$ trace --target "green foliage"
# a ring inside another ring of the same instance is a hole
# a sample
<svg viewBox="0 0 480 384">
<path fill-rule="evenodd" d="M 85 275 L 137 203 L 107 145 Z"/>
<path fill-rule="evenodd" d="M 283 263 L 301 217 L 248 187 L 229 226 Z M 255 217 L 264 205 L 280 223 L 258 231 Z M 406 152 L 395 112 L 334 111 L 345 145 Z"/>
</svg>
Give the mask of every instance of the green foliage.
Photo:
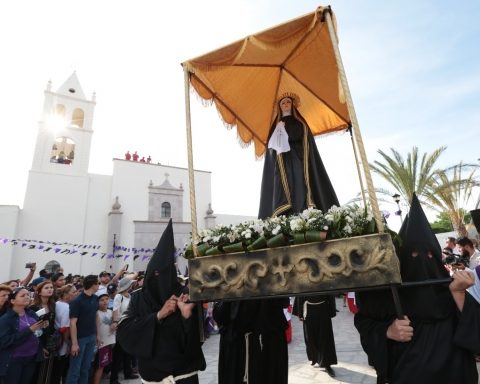
<svg viewBox="0 0 480 384">
<path fill-rule="evenodd" d="M 380 150 L 378 152 L 383 159 L 369 165 L 373 172 L 380 176 L 389 183 L 405 202 L 410 204 L 414 191 L 424 206 L 440 213 L 445 212 L 446 218 L 432 224 L 435 231 L 448 231 L 455 230 L 459 236 L 466 236 L 465 221 L 465 208 L 472 195 L 473 187 L 480 185 L 479 180 L 475 172 L 479 168 L 478 164 L 468 164 L 460 163 L 443 169 L 436 166 L 437 161 L 447 147 L 441 147 L 435 150 L 430 154 L 425 153 L 419 156 L 417 147 L 413 147 L 411 152 L 407 154 L 406 160 L 396 149 L 391 148 L 392 156 Z M 391 199 L 393 193 L 385 190 L 380 192 Z"/>
</svg>

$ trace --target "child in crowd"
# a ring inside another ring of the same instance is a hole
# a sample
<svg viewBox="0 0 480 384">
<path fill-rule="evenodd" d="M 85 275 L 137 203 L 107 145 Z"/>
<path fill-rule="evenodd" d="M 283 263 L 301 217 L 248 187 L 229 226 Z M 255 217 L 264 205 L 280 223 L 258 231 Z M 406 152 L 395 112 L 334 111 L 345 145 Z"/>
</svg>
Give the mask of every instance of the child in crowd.
<svg viewBox="0 0 480 384">
<path fill-rule="evenodd" d="M 104 367 L 108 366 L 112 362 L 113 346 L 115 343 L 115 335 L 117 323 L 113 323 L 113 313 L 111 309 L 108 309 L 109 298 L 109 294 L 103 294 L 99 296 L 99 309 L 97 312 L 97 338 L 99 342 L 98 349 L 95 361 L 95 370 L 93 384 L 100 384 Z"/>
</svg>

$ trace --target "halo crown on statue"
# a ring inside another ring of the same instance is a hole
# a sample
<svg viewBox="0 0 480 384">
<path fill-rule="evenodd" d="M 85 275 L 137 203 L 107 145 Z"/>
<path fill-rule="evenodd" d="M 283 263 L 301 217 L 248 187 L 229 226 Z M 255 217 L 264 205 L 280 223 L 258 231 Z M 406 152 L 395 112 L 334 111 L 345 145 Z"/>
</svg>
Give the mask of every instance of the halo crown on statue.
<svg viewBox="0 0 480 384">
<path fill-rule="evenodd" d="M 300 99 L 298 95 L 292 92 L 286 92 L 282 94 L 281 94 L 279 98 L 277 99 L 277 103 L 278 103 L 285 98 L 289 98 L 292 100 L 293 104 L 294 107 L 298 109 L 300 105 Z"/>
</svg>

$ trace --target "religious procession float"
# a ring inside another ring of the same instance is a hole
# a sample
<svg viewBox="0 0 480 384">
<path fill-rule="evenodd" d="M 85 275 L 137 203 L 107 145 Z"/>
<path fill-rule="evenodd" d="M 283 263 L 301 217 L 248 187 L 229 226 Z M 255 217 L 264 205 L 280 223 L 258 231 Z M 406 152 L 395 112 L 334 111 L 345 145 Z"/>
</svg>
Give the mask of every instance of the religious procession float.
<svg viewBox="0 0 480 384">
<path fill-rule="evenodd" d="M 390 234 L 386 232 L 375 194 L 363 143 L 338 46 L 335 18 L 330 7 L 319 7 L 313 12 L 262 32 L 255 34 L 205 55 L 184 62 L 187 134 L 192 232 L 192 243 L 184 253 L 189 260 L 190 298 L 196 301 L 257 298 L 317 294 L 392 286 L 401 284 L 398 261 Z M 230 127 L 236 127 L 238 137 L 244 144 L 254 144 L 256 157 L 265 157 L 259 219 L 232 226 L 218 225 L 214 228 L 198 231 L 197 227 L 192 145 L 192 124 L 190 114 L 190 93 L 192 88 L 200 98 L 215 105 L 224 123 Z M 340 206 L 317 151 L 313 136 L 349 130 L 356 162 L 362 197 L 361 206 Z"/>
</svg>

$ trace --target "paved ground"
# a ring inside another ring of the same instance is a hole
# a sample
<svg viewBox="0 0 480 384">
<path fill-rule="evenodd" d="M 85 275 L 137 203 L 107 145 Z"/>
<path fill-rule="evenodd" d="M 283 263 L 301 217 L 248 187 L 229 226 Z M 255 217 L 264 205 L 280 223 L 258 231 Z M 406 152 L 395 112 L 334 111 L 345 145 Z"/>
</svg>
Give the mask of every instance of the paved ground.
<svg viewBox="0 0 480 384">
<path fill-rule="evenodd" d="M 306 357 L 302 326 L 296 317 L 292 317 L 293 331 L 293 339 L 289 347 L 289 384 L 349 383 L 376 384 L 375 370 L 367 365 L 367 358 L 360 345 L 358 333 L 353 324 L 353 316 L 343 304 L 343 299 L 337 299 L 338 314 L 333 320 L 333 324 L 338 361 L 338 365 L 332 366 L 336 373 L 336 378 L 330 378 L 323 369 L 312 367 Z M 204 344 L 203 348 L 207 364 L 207 370 L 200 373 L 200 384 L 217 384 L 218 341 L 219 343 L 219 335 L 212 335 Z M 127 384 L 139 384 L 139 380 L 122 381 Z"/>
</svg>

